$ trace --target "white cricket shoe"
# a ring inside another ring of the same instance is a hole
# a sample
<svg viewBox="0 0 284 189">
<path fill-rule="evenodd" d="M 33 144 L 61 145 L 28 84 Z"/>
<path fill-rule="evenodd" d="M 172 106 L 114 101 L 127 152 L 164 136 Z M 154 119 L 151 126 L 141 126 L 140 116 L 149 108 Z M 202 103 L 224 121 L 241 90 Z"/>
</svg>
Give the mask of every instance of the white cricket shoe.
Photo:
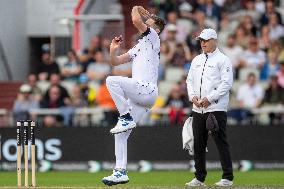
<svg viewBox="0 0 284 189">
<path fill-rule="evenodd" d="M 109 176 L 103 178 L 102 181 L 104 184 L 110 186 L 120 184 L 125 184 L 129 182 L 129 179 L 126 173 L 126 170 L 122 170 L 114 169 L 113 172 L 113 174 Z"/>
<path fill-rule="evenodd" d="M 133 118 L 129 119 L 124 119 L 126 118 L 119 117 L 118 121 L 115 127 L 110 130 L 111 135 L 112 134 L 116 134 L 121 133 L 134 128 L 136 127 L 136 123 L 134 122 Z"/>
<path fill-rule="evenodd" d="M 222 179 L 218 182 L 214 184 L 217 186 L 225 187 L 228 186 L 232 186 L 233 185 L 233 181 L 231 181 L 227 179 Z"/>
<path fill-rule="evenodd" d="M 207 186 L 202 182 L 200 181 L 195 178 L 193 180 L 185 184 L 185 186 L 190 187 Z"/>
</svg>

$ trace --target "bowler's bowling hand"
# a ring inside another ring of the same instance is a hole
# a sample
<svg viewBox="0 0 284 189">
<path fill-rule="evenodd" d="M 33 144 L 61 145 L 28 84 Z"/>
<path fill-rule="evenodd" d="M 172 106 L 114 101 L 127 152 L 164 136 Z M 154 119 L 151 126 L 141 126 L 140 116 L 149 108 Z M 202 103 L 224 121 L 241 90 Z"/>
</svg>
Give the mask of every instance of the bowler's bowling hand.
<svg viewBox="0 0 284 189">
<path fill-rule="evenodd" d="M 122 36 L 121 34 L 119 37 L 114 37 L 114 38 L 111 43 L 110 48 L 111 51 L 114 51 L 118 49 L 118 47 L 119 49 L 123 41 Z"/>
<path fill-rule="evenodd" d="M 206 108 L 211 104 L 207 98 L 205 97 L 204 97 L 201 102 L 201 106 L 205 108 Z"/>
</svg>

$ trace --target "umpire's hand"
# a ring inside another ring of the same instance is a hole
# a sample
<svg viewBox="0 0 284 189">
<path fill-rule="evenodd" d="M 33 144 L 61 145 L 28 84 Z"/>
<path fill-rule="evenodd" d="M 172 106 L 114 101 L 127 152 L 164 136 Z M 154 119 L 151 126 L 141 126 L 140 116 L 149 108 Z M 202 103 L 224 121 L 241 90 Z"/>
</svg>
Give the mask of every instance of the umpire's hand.
<svg viewBox="0 0 284 189">
<path fill-rule="evenodd" d="M 195 96 L 192 98 L 192 102 L 196 105 L 195 106 L 199 108 L 202 107 L 201 101 L 202 102 L 197 96 Z"/>
<path fill-rule="evenodd" d="M 205 96 L 201 101 L 201 106 L 205 108 L 206 108 L 211 104 Z"/>
</svg>

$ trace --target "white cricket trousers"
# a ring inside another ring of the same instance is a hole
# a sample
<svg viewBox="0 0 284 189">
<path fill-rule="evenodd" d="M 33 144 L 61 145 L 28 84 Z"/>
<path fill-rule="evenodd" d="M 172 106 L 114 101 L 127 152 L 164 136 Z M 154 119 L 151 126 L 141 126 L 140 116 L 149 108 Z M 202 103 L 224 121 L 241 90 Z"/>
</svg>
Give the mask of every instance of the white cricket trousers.
<svg viewBox="0 0 284 189">
<path fill-rule="evenodd" d="M 106 80 L 106 84 L 109 91 L 112 97 L 121 116 L 130 113 L 136 123 L 141 119 L 144 114 L 148 112 L 153 105 L 158 95 L 158 89 L 157 85 L 150 82 L 146 82 L 138 81 L 134 79 L 120 76 L 109 76 Z M 115 134 L 115 148 L 116 164 L 115 169 L 126 169 L 127 163 L 127 142 L 129 135 L 130 137 L 131 130 L 118 134 Z"/>
</svg>

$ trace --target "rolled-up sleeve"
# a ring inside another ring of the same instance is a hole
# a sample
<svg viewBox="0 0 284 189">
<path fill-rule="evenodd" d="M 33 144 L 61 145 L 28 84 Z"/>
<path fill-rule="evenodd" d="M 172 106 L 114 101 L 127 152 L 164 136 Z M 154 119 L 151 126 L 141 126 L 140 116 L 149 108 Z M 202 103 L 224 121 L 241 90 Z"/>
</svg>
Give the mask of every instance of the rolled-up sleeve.
<svg viewBox="0 0 284 189">
<path fill-rule="evenodd" d="M 225 56 L 224 61 L 221 65 L 220 73 L 221 77 L 221 83 L 217 88 L 217 89 L 212 91 L 208 96 L 206 96 L 210 103 L 211 103 L 217 100 L 221 97 L 228 93 L 232 86 L 233 82 L 233 75 L 232 66 L 231 62 L 227 56 L 226 58 Z"/>
<path fill-rule="evenodd" d="M 136 50 L 136 46 L 132 47 L 132 48 L 127 51 L 129 52 L 127 52 L 130 57 L 130 59 L 133 59 L 135 56 Z"/>
</svg>

